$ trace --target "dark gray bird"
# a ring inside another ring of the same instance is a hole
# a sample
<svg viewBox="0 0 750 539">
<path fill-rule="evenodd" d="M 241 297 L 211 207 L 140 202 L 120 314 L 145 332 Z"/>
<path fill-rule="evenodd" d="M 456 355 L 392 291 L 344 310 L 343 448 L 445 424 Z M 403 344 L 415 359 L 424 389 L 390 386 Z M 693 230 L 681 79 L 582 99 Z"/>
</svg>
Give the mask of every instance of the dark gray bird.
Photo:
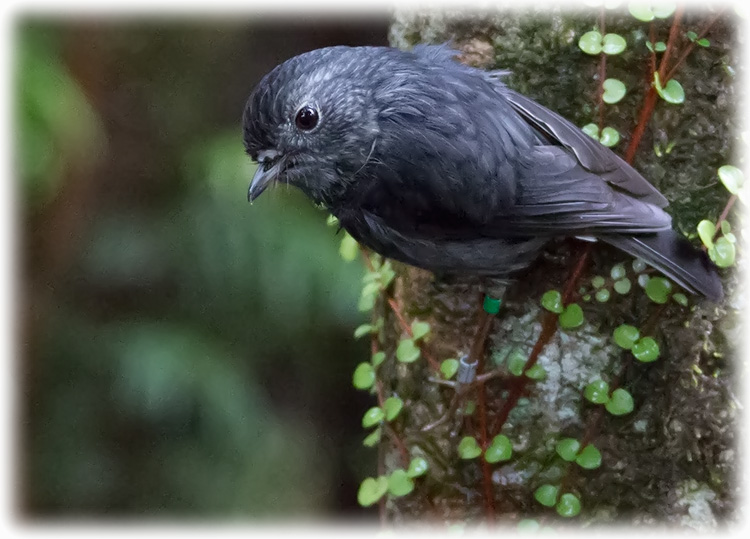
<svg viewBox="0 0 750 539">
<path fill-rule="evenodd" d="M 468 273 L 505 276 L 530 264 L 547 241 L 554 236 L 594 237 L 642 259 L 690 291 L 717 300 L 722 297 L 722 285 L 709 259 L 671 229 L 671 218 L 663 209 L 668 201 L 627 163 L 559 115 L 506 87 L 494 74 L 456 63 L 457 52 L 446 46 L 418 46 L 411 52 L 379 47 L 334 47 L 311 51 L 284 62 L 265 76 L 248 99 L 243 120 L 245 151 L 260 164 L 247 194 L 250 201 L 258 197 L 273 180 L 295 185 L 316 202 L 325 205 L 356 240 L 384 256 L 444 274 Z"/>
</svg>

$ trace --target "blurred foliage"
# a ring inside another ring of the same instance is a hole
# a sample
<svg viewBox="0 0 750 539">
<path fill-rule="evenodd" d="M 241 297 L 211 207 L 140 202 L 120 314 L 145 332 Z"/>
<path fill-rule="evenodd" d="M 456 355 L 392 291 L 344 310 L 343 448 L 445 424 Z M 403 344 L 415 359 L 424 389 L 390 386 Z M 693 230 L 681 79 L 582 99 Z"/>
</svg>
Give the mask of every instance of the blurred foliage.
<svg viewBox="0 0 750 539">
<path fill-rule="evenodd" d="M 22 33 L 18 49 L 19 53 L 17 72 L 19 77 L 17 103 L 19 133 L 16 160 L 23 183 L 24 194 L 30 204 L 37 205 L 49 199 L 59 187 L 63 170 L 72 161 L 86 161 L 101 150 L 102 128 L 98 119 L 82 92 L 61 61 L 58 44 L 51 34 L 31 29 Z"/>
<path fill-rule="evenodd" d="M 325 223 L 325 216 L 298 193 L 280 186 L 249 207 L 245 197 L 254 166 L 243 152 L 239 123 L 243 102 L 225 90 L 226 82 L 198 77 L 191 87 L 183 63 L 208 58 L 207 42 L 223 53 L 215 59 L 247 84 L 247 94 L 256 80 L 233 64 L 247 49 L 248 26 L 216 31 L 214 40 L 190 39 L 190 29 L 110 28 L 105 37 L 78 32 L 73 26 L 25 23 L 17 34 L 18 172 L 26 215 L 24 256 L 31 261 L 52 259 L 39 251 L 57 243 L 58 214 L 87 215 L 74 237 L 64 236 L 62 247 L 72 254 L 54 270 L 32 264 L 24 270 L 31 313 L 24 331 L 28 346 L 21 360 L 24 377 L 24 509 L 30 515 L 75 514 L 246 515 L 317 515 L 353 509 L 357 481 L 373 457 L 360 449 L 359 396 L 350 388 L 351 369 L 366 351 L 366 343 L 355 343 L 350 333 L 365 317 L 356 310 L 363 267 L 342 262 L 338 253 L 340 238 Z M 77 82 L 66 62 L 82 48 L 100 53 L 93 60 L 105 62 L 102 80 Z M 202 100 L 236 100 L 232 118 L 211 118 Z M 145 111 L 173 110 L 181 102 L 178 125 L 190 125 L 190 134 L 165 126 L 166 118 Z M 92 172 L 81 171 L 75 164 L 101 151 L 108 140 L 107 159 Z M 136 123 L 140 153 L 130 155 L 124 132 Z M 138 90 L 121 93 L 114 73 L 125 73 Z M 165 171 L 176 176 L 155 192 L 148 187 Z M 165 52 L 130 54 L 123 42 L 136 49 Z M 99 93 L 92 101 L 85 90 L 93 84 Z M 79 197 L 60 198 L 66 188 Z M 179 77 L 179 93 L 170 85 Z M 129 117 L 124 127 L 118 114 Z"/>
</svg>

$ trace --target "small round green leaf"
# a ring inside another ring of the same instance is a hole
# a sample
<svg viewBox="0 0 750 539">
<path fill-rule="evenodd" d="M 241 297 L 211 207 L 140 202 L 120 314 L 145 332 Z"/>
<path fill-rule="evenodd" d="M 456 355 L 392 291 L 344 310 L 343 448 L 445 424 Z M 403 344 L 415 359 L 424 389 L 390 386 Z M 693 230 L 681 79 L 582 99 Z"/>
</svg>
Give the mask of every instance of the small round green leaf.
<svg viewBox="0 0 750 539">
<path fill-rule="evenodd" d="M 637 280 L 638 284 L 641 288 L 645 289 L 650 279 L 649 275 L 645 273 L 643 273 L 638 275 L 638 279 Z"/>
<path fill-rule="evenodd" d="M 636 327 L 626 324 L 622 324 L 615 329 L 613 333 L 613 337 L 616 344 L 622 348 L 630 350 L 639 337 L 639 331 Z"/>
<path fill-rule="evenodd" d="M 599 129 L 596 123 L 589 123 L 582 127 L 582 131 L 589 136 L 599 141 Z"/>
<path fill-rule="evenodd" d="M 602 35 L 597 31 L 589 31 L 582 35 L 578 43 L 579 47 L 585 54 L 596 55 L 602 52 Z"/>
<path fill-rule="evenodd" d="M 396 352 L 396 357 L 398 361 L 406 363 L 411 363 L 419 359 L 421 353 L 419 348 L 412 339 L 407 338 L 400 341 Z"/>
<path fill-rule="evenodd" d="M 493 438 L 491 445 L 486 449 L 484 457 L 487 462 L 493 464 L 499 462 L 509 460 L 512 456 L 512 445 L 507 436 L 500 434 Z"/>
<path fill-rule="evenodd" d="M 521 519 L 517 525 L 517 531 L 520 533 L 533 533 L 539 531 L 540 527 L 540 523 L 536 520 L 532 519 Z"/>
<path fill-rule="evenodd" d="M 536 489 L 534 495 L 535 499 L 541 504 L 547 507 L 551 507 L 555 505 L 557 501 L 557 497 L 559 490 L 559 486 L 548 484 L 544 484 Z"/>
<path fill-rule="evenodd" d="M 714 223 L 711 221 L 703 219 L 705 220 L 700 221 L 697 227 L 698 234 L 701 241 L 707 248 L 713 247 L 713 239 L 716 233 L 716 229 Z"/>
<path fill-rule="evenodd" d="M 358 305 L 358 311 L 365 312 L 370 310 L 374 307 L 377 297 L 380 292 L 380 285 L 374 281 L 365 285 L 362 289 Z"/>
<path fill-rule="evenodd" d="M 666 44 L 662 41 L 660 41 L 654 44 L 654 50 L 657 52 L 662 52 L 666 51 Z"/>
<path fill-rule="evenodd" d="M 379 277 L 382 289 L 386 289 L 395 277 L 395 270 L 391 267 L 390 261 L 386 260 L 382 267 L 379 271 Z"/>
<path fill-rule="evenodd" d="M 608 383 L 600 379 L 599 379 L 592 382 L 585 387 L 584 396 L 587 400 L 595 404 L 603 404 L 608 402 L 610 398 L 609 395 L 609 387 Z"/>
<path fill-rule="evenodd" d="M 370 389 L 374 384 L 376 376 L 372 364 L 364 361 L 357 366 L 353 374 L 353 384 L 355 388 L 365 390 Z"/>
<path fill-rule="evenodd" d="M 626 270 L 622 264 L 617 264 L 612 267 L 610 274 L 612 279 L 616 280 L 624 278 L 626 274 Z"/>
<path fill-rule="evenodd" d="M 476 410 L 476 403 L 474 400 L 471 400 L 467 401 L 461 413 L 465 416 L 469 416 L 473 415 Z"/>
<path fill-rule="evenodd" d="M 357 258 L 359 251 L 359 247 L 357 242 L 352 236 L 345 232 L 341 241 L 339 251 L 341 257 L 347 262 L 352 261 Z"/>
<path fill-rule="evenodd" d="M 731 267 L 735 263 L 736 251 L 735 244 L 729 240 L 725 235 L 716 240 L 713 248 L 709 249 L 709 255 L 716 265 L 721 268 Z"/>
<path fill-rule="evenodd" d="M 430 331 L 430 327 L 429 323 L 416 320 L 411 323 L 412 337 L 415 341 L 419 340 L 428 335 Z"/>
<path fill-rule="evenodd" d="M 676 302 L 684 307 L 688 307 L 688 299 L 685 294 L 679 293 L 679 292 L 672 295 L 672 299 Z"/>
<path fill-rule="evenodd" d="M 656 341 L 650 337 L 643 337 L 634 344 L 631 350 L 635 358 L 642 362 L 651 362 L 657 360 L 660 354 L 660 350 Z"/>
<path fill-rule="evenodd" d="M 447 359 L 442 362 L 440 366 L 440 370 L 442 374 L 445 379 L 451 379 L 456 373 L 458 369 L 459 365 L 459 361 L 455 359 Z"/>
<path fill-rule="evenodd" d="M 369 447 L 373 447 L 378 444 L 381 438 L 382 432 L 382 428 L 378 427 L 365 438 L 362 442 L 364 446 Z"/>
<path fill-rule="evenodd" d="M 626 94 L 626 88 L 624 83 L 618 79 L 608 78 L 603 83 L 603 90 L 604 90 L 602 98 L 605 103 L 612 104 L 619 102 Z"/>
<path fill-rule="evenodd" d="M 546 371 L 540 364 L 536 364 L 524 372 L 525 376 L 533 380 L 543 380 L 546 376 Z"/>
<path fill-rule="evenodd" d="M 364 415 L 362 419 L 362 425 L 365 429 L 376 425 L 380 423 L 385 417 L 385 412 L 381 408 L 376 406 L 369 409 Z"/>
<path fill-rule="evenodd" d="M 696 42 L 699 46 L 704 47 L 709 47 L 710 45 L 710 41 L 706 38 L 702 38 L 696 41 Z"/>
<path fill-rule="evenodd" d="M 646 268 L 646 263 L 641 259 L 637 258 L 633 260 L 632 265 L 633 270 L 638 273 L 643 272 Z"/>
<path fill-rule="evenodd" d="M 571 438 L 564 438 L 557 442 L 555 449 L 558 455 L 564 460 L 570 462 L 576 459 L 576 457 L 580 448 L 580 443 L 578 440 Z"/>
<path fill-rule="evenodd" d="M 596 292 L 595 297 L 597 301 L 602 303 L 607 302 L 610 298 L 610 294 L 609 290 L 605 289 L 601 289 Z"/>
<path fill-rule="evenodd" d="M 373 328 L 372 324 L 362 324 L 355 329 L 354 336 L 355 339 L 358 339 L 364 336 L 371 334 L 374 328 Z"/>
<path fill-rule="evenodd" d="M 592 278 L 591 281 L 593 287 L 598 289 L 605 285 L 606 279 L 602 276 L 597 275 Z"/>
<path fill-rule="evenodd" d="M 374 368 L 380 365 L 385 359 L 385 353 L 381 351 L 374 353 L 371 358 L 371 362 Z"/>
<path fill-rule="evenodd" d="M 601 51 L 608 55 L 616 55 L 622 53 L 627 47 L 626 40 L 618 34 L 612 33 L 608 33 L 603 37 Z"/>
<path fill-rule="evenodd" d="M 741 169 L 730 165 L 724 165 L 718 169 L 718 174 L 721 181 L 727 190 L 732 194 L 737 194 L 744 183 L 744 175 Z"/>
<path fill-rule="evenodd" d="M 508 370 L 515 376 L 521 376 L 522 373 L 527 361 L 527 358 L 523 351 L 519 349 L 515 349 L 508 355 L 507 366 Z"/>
<path fill-rule="evenodd" d="M 562 300 L 562 296 L 559 291 L 555 290 L 549 290 L 543 294 L 541 301 L 542 306 L 549 311 L 559 314 L 564 311 Z"/>
<path fill-rule="evenodd" d="M 385 417 L 387 421 L 391 421 L 396 418 L 401 411 L 404 405 L 403 400 L 398 397 L 392 396 L 385 400 L 383 404 L 383 408 L 385 412 Z"/>
<path fill-rule="evenodd" d="M 632 286 L 631 282 L 627 277 L 622 279 L 618 280 L 614 283 L 613 287 L 616 292 L 623 295 L 630 292 Z"/>
<path fill-rule="evenodd" d="M 418 477 L 423 475 L 428 471 L 429 467 L 427 460 L 421 457 L 415 457 L 410 461 L 409 467 L 407 471 L 407 475 L 412 478 Z"/>
<path fill-rule="evenodd" d="M 572 303 L 567 306 L 562 314 L 559 315 L 558 319 L 560 326 L 565 329 L 570 329 L 578 327 L 582 325 L 584 321 L 584 316 L 581 308 L 577 303 Z"/>
<path fill-rule="evenodd" d="M 459 456 L 463 459 L 473 459 L 479 456 L 482 451 L 475 438 L 467 436 L 462 438 L 458 446 L 458 450 Z"/>
<path fill-rule="evenodd" d="M 651 8 L 650 2 L 646 1 L 631 1 L 628 5 L 628 9 L 631 15 L 637 19 L 644 22 L 651 22 L 654 18 L 654 14 Z"/>
<path fill-rule="evenodd" d="M 684 89 L 678 81 L 674 79 L 670 79 L 660 93 L 661 97 L 670 104 L 680 104 L 684 102 L 685 98 Z"/>
<path fill-rule="evenodd" d="M 671 282 L 662 277 L 653 277 L 648 280 L 645 289 L 647 296 L 654 302 L 660 304 L 666 303 L 672 288 Z"/>
<path fill-rule="evenodd" d="M 394 496 L 404 496 L 410 493 L 414 490 L 414 483 L 405 470 L 398 468 L 391 473 L 388 477 L 388 492 Z"/>
<path fill-rule="evenodd" d="M 367 477 L 361 484 L 358 491 L 357 498 L 359 504 L 364 507 L 370 506 L 377 502 L 388 490 L 388 478 L 383 476 L 376 478 Z"/>
<path fill-rule="evenodd" d="M 674 12 L 676 8 L 676 2 L 668 0 L 660 0 L 652 2 L 652 11 L 655 18 L 665 19 L 671 16 Z"/>
<path fill-rule="evenodd" d="M 575 460 L 578 465 L 585 469 L 597 469 L 601 464 L 602 459 L 601 454 L 597 448 L 593 445 L 589 444 L 578 454 Z"/>
<path fill-rule="evenodd" d="M 605 405 L 606 410 L 613 415 L 619 416 L 630 413 L 634 407 L 634 403 L 632 397 L 629 392 L 621 388 L 617 388 L 612 394 L 609 401 Z"/>
<path fill-rule="evenodd" d="M 620 139 L 620 135 L 618 131 L 611 127 L 604 127 L 601 132 L 600 141 L 604 146 L 610 147 L 614 146 L 618 143 Z"/>
<path fill-rule="evenodd" d="M 566 493 L 561 496 L 559 501 L 556 506 L 556 510 L 559 515 L 566 518 L 571 518 L 576 516 L 580 513 L 581 505 L 579 498 L 571 493 Z"/>
</svg>

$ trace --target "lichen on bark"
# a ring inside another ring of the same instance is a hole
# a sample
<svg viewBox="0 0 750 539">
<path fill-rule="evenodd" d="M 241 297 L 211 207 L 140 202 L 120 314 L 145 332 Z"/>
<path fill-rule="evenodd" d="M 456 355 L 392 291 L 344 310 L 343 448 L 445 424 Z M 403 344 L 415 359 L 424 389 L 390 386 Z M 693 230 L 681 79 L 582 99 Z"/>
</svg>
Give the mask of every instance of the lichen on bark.
<svg viewBox="0 0 750 539">
<path fill-rule="evenodd" d="M 734 429 L 739 408 L 733 383 L 739 335 L 737 314 L 743 295 L 734 272 L 723 272 L 726 298 L 720 306 L 695 298 L 688 309 L 673 302 L 658 309 L 637 286 L 627 295 L 615 294 L 605 303 L 579 301 L 587 317 L 583 327 L 557 332 L 538 358 L 546 379 L 528 384 L 501 431 L 514 442 L 514 458 L 492 467 L 493 512 L 499 521 L 508 523 L 537 514 L 554 521 L 555 513 L 534 501 L 533 490 L 542 483 L 562 481 L 584 502 L 578 523 L 664 523 L 706 530 L 733 518 L 736 503 Z M 597 24 L 598 10 L 571 12 L 549 9 L 479 13 L 397 11 L 391 29 L 391 44 L 406 49 L 417 43 L 453 42 L 462 52 L 462 60 L 486 68 L 511 70 L 504 82 L 580 125 L 596 120 L 597 60 L 577 49 L 578 38 Z M 712 30 L 710 49 L 696 48 L 676 73 L 688 97 L 681 107 L 659 103 L 634 161 L 636 168 L 669 198 L 676 228 L 689 233 L 702 218 L 716 219 L 728 196 L 716 179 L 716 168 L 733 161 L 737 99 L 735 79 L 738 62 L 734 20 L 725 13 Z M 477 433 L 476 415 L 462 412 L 475 395 L 456 400 L 454 390 L 428 380 L 435 377 L 423 359 L 412 365 L 387 361 L 378 373 L 387 394 L 397 394 L 407 403 L 395 427 L 407 448 L 430 462 L 430 472 L 409 496 L 388 499 L 385 512 L 392 523 L 424 519 L 452 522 L 475 522 L 484 516 L 481 465 L 459 459 L 455 449 L 461 436 Z M 432 332 L 427 348 L 439 361 L 468 353 L 475 334 L 482 295 L 494 282 L 471 278 L 445 283 L 428 272 L 395 263 L 397 277 L 388 291 L 406 318 L 431 322 Z M 486 357 L 487 369 L 505 364 L 510 353 L 529 354 L 541 330 L 540 296 L 549 289 L 561 290 L 583 248 L 578 241 L 554 240 L 544 254 L 508 288 L 503 308 L 493 323 Z M 625 99 L 606 108 L 607 124 L 616 127 L 624 139 L 614 151 L 622 151 L 634 126 L 650 73 L 646 49 L 649 27 L 624 13 L 607 12 L 607 29 L 627 37 L 628 50 L 608 62 L 606 74 L 624 81 L 629 91 Z M 618 377 L 636 402 L 634 412 L 618 418 L 604 413 L 591 437 L 604 458 L 599 470 L 573 470 L 555 455 L 555 442 L 562 437 L 581 437 L 595 418 L 596 409 L 582 397 L 583 386 L 597 378 Z M 621 323 L 651 326 L 663 352 L 658 362 L 622 366 L 633 358 L 613 343 L 612 330 Z M 592 275 L 607 275 L 616 262 L 629 266 L 631 259 L 614 249 L 596 245 L 579 283 L 586 287 Z M 383 347 L 391 358 L 404 331 L 382 298 L 375 310 L 386 319 Z M 508 395 L 510 381 L 499 378 L 486 382 L 489 416 Z M 384 436 L 385 467 L 402 466 L 398 450 Z M 695 28 L 713 14 L 693 11 L 683 17 L 683 29 Z M 670 152 L 662 151 L 674 141 Z"/>
</svg>

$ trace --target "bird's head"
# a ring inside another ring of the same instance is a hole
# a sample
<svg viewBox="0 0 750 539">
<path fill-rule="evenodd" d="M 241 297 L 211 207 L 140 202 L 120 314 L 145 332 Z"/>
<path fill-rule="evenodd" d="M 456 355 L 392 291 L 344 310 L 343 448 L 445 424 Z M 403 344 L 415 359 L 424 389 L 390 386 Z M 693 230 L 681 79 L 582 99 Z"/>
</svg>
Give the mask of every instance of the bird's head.
<svg viewBox="0 0 750 539">
<path fill-rule="evenodd" d="M 353 180 L 358 170 L 366 163 L 378 133 L 377 112 L 372 105 L 372 77 L 379 67 L 367 62 L 367 55 L 348 47 L 334 47 L 309 52 L 293 58 L 278 66 L 263 78 L 248 99 L 243 118 L 245 152 L 260 164 L 248 190 L 248 200 L 254 200 L 272 183 L 278 181 L 296 186 L 316 202 L 327 204 Z"/>
</svg>

